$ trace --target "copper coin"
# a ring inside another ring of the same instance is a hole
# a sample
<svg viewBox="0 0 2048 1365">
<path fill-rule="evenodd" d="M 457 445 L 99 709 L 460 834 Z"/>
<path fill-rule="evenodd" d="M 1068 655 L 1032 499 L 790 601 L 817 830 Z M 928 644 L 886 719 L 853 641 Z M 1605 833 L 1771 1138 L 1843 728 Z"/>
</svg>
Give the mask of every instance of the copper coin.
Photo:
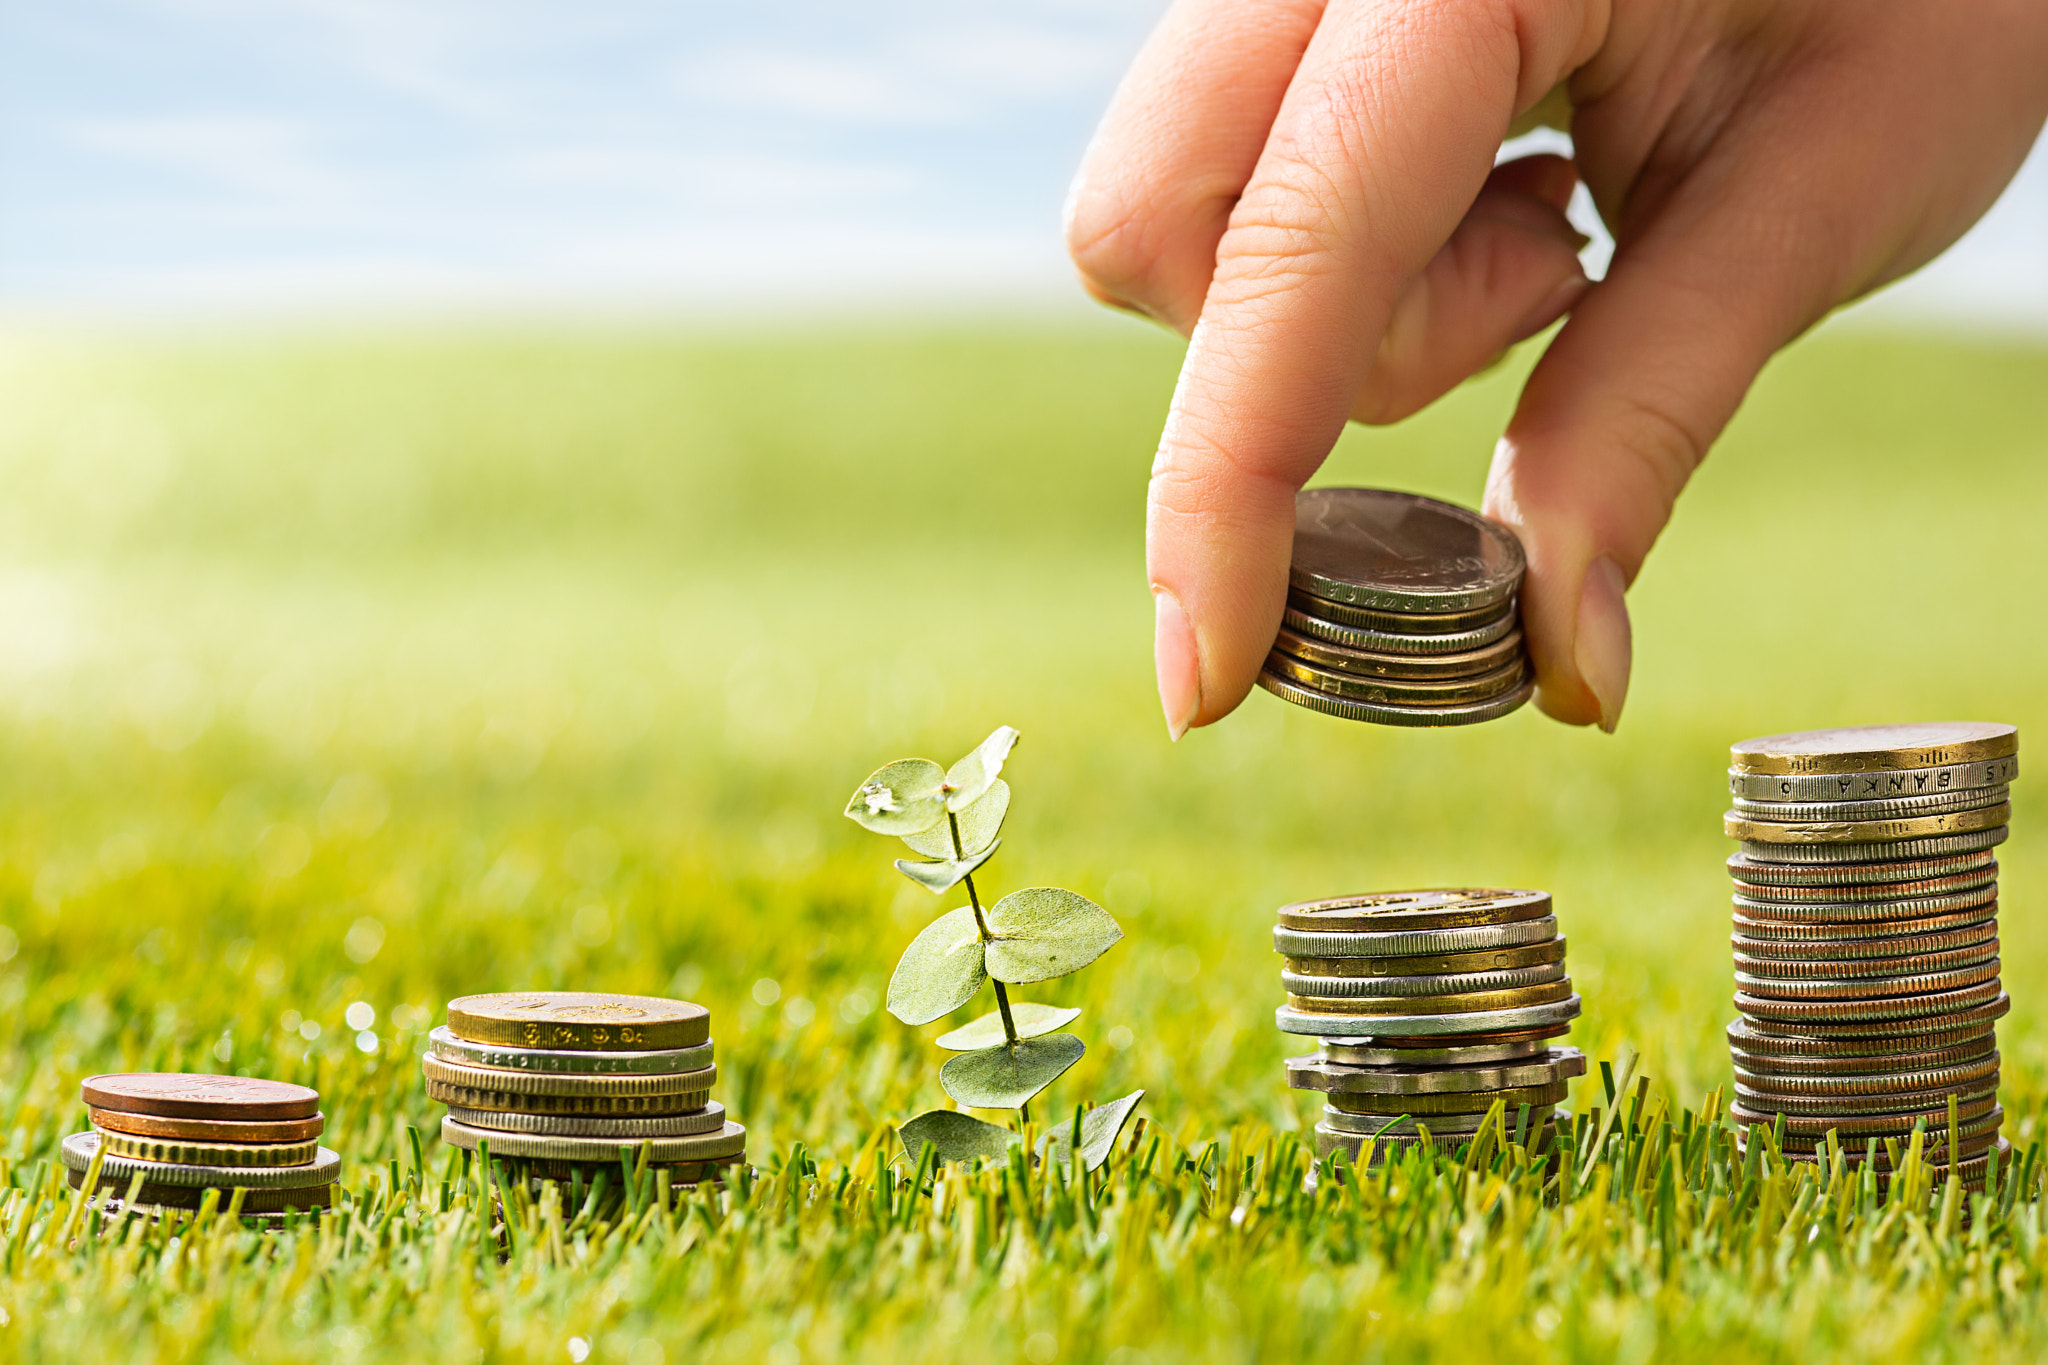
<svg viewBox="0 0 2048 1365">
<path fill-rule="evenodd" d="M 1287 971 L 1300 975 L 1378 977 L 1420 975 L 1445 975 L 1507 970 L 1560 963 L 1565 959 L 1566 939 L 1559 937 L 1538 944 L 1430 956 L 1376 957 L 1285 957 Z"/>
<path fill-rule="evenodd" d="M 709 1039 L 709 1011 L 694 1003 L 664 998 L 594 992 L 527 992 L 464 996 L 449 1003 L 448 1027 L 459 1037 L 469 1041 L 532 1048 L 590 1051 L 639 1051 L 690 1048 Z"/>
<path fill-rule="evenodd" d="M 1533 920 L 1552 914 L 1549 893 L 1527 890 L 1452 888 L 1353 895 L 1287 905 L 1278 910 L 1279 923 L 1291 929 L 1317 931 L 1394 931 L 1442 929 Z"/>
<path fill-rule="evenodd" d="M 319 1093 L 303 1086 L 256 1078 L 183 1073 L 117 1073 L 88 1077 L 82 1084 L 83 1099 L 89 1106 L 116 1111 L 172 1117 L 223 1120 L 270 1120 L 311 1118 L 319 1112 Z"/>
<path fill-rule="evenodd" d="M 1845 1117 L 1858 1118 L 1907 1112 L 1918 1113 L 1944 1112 L 1948 1099 L 1954 1095 L 1961 1110 L 1992 1098 L 2000 1085 L 1996 1068 L 1987 1076 L 1966 1084 L 1945 1084 L 1918 1091 L 1877 1092 L 1848 1095 L 1797 1096 L 1774 1092 L 1759 1092 L 1738 1080 L 1733 1090 L 1738 1102 L 1755 1111 L 1816 1118 Z"/>
<path fill-rule="evenodd" d="M 1811 773 L 1847 774 L 1884 770 L 1940 767 L 2000 758 L 2017 753 L 2017 728 L 2005 723 L 1943 722 L 1849 727 L 1772 735 L 1741 741 L 1731 747 L 1731 767 L 1740 772 L 1793 775 Z"/>
<path fill-rule="evenodd" d="M 317 1113 L 306 1119 L 242 1122 L 219 1120 L 173 1118 L 90 1107 L 87 1114 L 95 1127 L 139 1136 L 202 1142 L 236 1142 L 264 1144 L 303 1141 L 321 1136 L 324 1130 L 324 1116 Z"/>
<path fill-rule="evenodd" d="M 1914 978 L 1975 968 L 1998 959 L 1997 939 L 1951 949 L 1884 958 L 1822 958 L 1796 959 L 1759 957 L 1737 950 L 1733 955 L 1738 982 L 1767 994 L 1776 993 L 1752 983 L 1794 980 L 1817 984 L 1824 980 L 1844 981 L 1871 978 Z M 1943 989 L 1949 987 L 1929 986 L 1918 989 Z M 1891 995 L 1898 991 L 1879 991 Z M 1950 985 L 1970 984 L 1959 981 Z"/>
<path fill-rule="evenodd" d="M 1289 583 L 1296 589 L 1318 599 L 1381 611 L 1430 614 L 1471 612 L 1508 602 L 1520 586 L 1527 564 L 1519 541 L 1507 527 L 1462 507 L 1414 494 L 1381 489 L 1326 487 L 1297 492 Z"/>
<path fill-rule="evenodd" d="M 1786 1131 L 1806 1136 L 1823 1136 L 1830 1130 L 1836 1130 L 1845 1142 L 1852 1137 L 1899 1135 L 1909 1133 L 1916 1123 L 1924 1123 L 1931 1132 L 1936 1123 L 1947 1125 L 1947 1108 L 1945 1099 L 1939 1106 L 1916 1112 L 1867 1115 L 1811 1116 L 1782 1115 Z M 2002 1112 L 1990 1097 L 1958 1105 L 1958 1124 L 1965 1136 L 1973 1135 L 1970 1125 L 1976 1120 L 1996 1126 L 1992 1116 L 2002 1123 Z M 1768 1126 L 1780 1115 L 1751 1108 L 1738 1101 L 1730 1105 L 1730 1117 L 1741 1124 L 1761 1123 Z"/>
<path fill-rule="evenodd" d="M 1792 922 L 1876 923 L 1978 910 L 1994 913 L 1999 893 L 1996 884 L 1947 896 L 1888 901 L 1801 903 L 1761 900 L 1739 895 L 1730 899 L 1735 912 L 1753 918 Z"/>
<path fill-rule="evenodd" d="M 1890 1020 L 1835 1019 L 1823 1021 L 1780 1020 L 1755 1017 L 1743 1020 L 1758 1043 L 1797 1040 L 1846 1051 L 1867 1046 L 1870 1050 L 1911 1050 L 1944 1045 L 1961 1037 L 1974 1036 L 2010 1011 L 2010 998 L 2001 991 L 1986 998 L 1995 986 L 1967 988 L 1950 994 L 1963 998 L 1963 1003 L 1944 1013 Z"/>
<path fill-rule="evenodd" d="M 1846 864 L 1830 863 L 1791 863 L 1759 860 L 1740 853 L 1730 856 L 1725 863 L 1732 879 L 1776 887 L 1876 887 L 1989 870 L 1995 873 L 1998 866 L 1994 854 L 1987 850 L 1927 858 Z"/>
<path fill-rule="evenodd" d="M 1872 885 L 1775 885 L 1736 878 L 1732 882 L 1735 894 L 1752 900 L 1803 903 L 1860 903 L 1944 896 L 1997 884 L 1999 870 L 1995 862 L 1987 867 L 1947 876 Z"/>
<path fill-rule="evenodd" d="M 1907 1021 L 1937 1020 L 1968 1004 L 1975 1004 L 2000 990 L 1996 976 L 1980 984 L 1926 994 L 1915 994 L 1870 998 L 1777 998 L 1740 990 L 1735 997 L 1736 1007 L 1754 1020 L 1844 1029 L 1864 1028 L 1878 1030 Z"/>
<path fill-rule="evenodd" d="M 1791 942 L 1737 932 L 1731 936 L 1731 944 L 1738 959 L 1744 957 L 1793 962 L 1821 960 L 1848 961 L 1876 960 L 1958 951 L 1997 943 L 1997 921 L 1988 919 L 1951 931 L 1889 937 L 1811 937 Z"/>
<path fill-rule="evenodd" d="M 1895 921 L 1881 920 L 1847 924 L 1807 921 L 1785 921 L 1749 915 L 1737 907 L 1731 919 L 1737 933 L 1755 939 L 1767 939 L 1791 943 L 1802 941 L 1864 939 L 1876 942 L 1922 934 L 1941 933 L 1991 926 L 1988 931 L 1995 933 L 1997 906 L 1995 902 L 1990 905 L 1956 913 Z"/>
<path fill-rule="evenodd" d="M 1961 1064 L 1890 1071 L 1876 1074 L 1816 1076 L 1786 1076 L 1748 1071 L 1739 1063 L 1734 1067 L 1738 1088 L 1756 1093 L 1819 1098 L 1908 1093 L 1916 1091 L 1957 1089 L 1999 1073 L 2001 1060 L 1996 1051 Z"/>
<path fill-rule="evenodd" d="M 1937 1048 L 1867 1054 L 1787 1056 L 1749 1051 L 1731 1043 L 1730 1052 L 1732 1064 L 1738 1072 L 1746 1072 L 1763 1087 L 1765 1078 L 1787 1082 L 1811 1079 L 1852 1079 L 1968 1064 L 1993 1055 L 1997 1050 L 1995 1030 L 1987 1029 L 1977 1036 Z"/>
</svg>

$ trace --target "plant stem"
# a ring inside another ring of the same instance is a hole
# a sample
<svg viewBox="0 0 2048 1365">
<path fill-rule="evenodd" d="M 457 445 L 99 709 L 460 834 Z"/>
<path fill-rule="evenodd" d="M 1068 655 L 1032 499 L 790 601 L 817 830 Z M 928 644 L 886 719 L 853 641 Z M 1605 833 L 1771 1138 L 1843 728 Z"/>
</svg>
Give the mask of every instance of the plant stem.
<svg viewBox="0 0 2048 1365">
<path fill-rule="evenodd" d="M 1014 1046 L 1019 1042 L 1005 986 L 1002 982 L 991 977 L 1008 1045 Z M 974 913 L 979 934 L 985 945 L 992 939 L 970 874 L 963 879 Z M 955 860 L 963 859 L 965 855 L 956 814 L 948 812 L 948 819 Z"/>
</svg>

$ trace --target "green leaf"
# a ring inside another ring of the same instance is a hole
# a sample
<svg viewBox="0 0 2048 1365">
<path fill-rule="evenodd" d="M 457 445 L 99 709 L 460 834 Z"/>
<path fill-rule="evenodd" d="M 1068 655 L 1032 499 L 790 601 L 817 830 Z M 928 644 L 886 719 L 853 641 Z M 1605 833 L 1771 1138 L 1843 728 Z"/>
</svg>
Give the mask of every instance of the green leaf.
<svg viewBox="0 0 2048 1365">
<path fill-rule="evenodd" d="M 894 865 L 905 876 L 935 894 L 943 894 L 975 871 L 993 855 L 1000 844 L 1000 840 L 966 859 L 925 862 L 897 858 Z"/>
<path fill-rule="evenodd" d="M 956 813 L 963 811 L 986 793 L 997 779 L 1007 758 L 1020 736 L 1015 728 L 1005 725 L 997 728 L 971 753 L 955 763 L 945 776 L 947 810 Z"/>
<path fill-rule="evenodd" d="M 1021 889 L 1002 898 L 986 913 L 992 940 L 987 946 L 986 970 L 998 980 L 1017 985 L 1067 975 L 1093 962 L 1124 935 L 1108 911 L 1076 893 L 1052 886 Z"/>
<path fill-rule="evenodd" d="M 943 791 L 945 775 L 936 763 L 927 759 L 900 759 L 875 771 L 854 794 L 843 813 L 872 832 L 902 836 L 918 833 L 942 822 L 946 813 Z"/>
<path fill-rule="evenodd" d="M 1020 1038 L 1030 1038 L 1049 1033 L 1066 1026 L 1081 1015 L 1081 1010 L 1014 1001 L 1010 1005 L 1014 1025 Z M 935 1042 L 940 1048 L 962 1052 L 983 1049 L 1006 1041 L 1000 1010 L 938 1037 Z"/>
<path fill-rule="evenodd" d="M 963 906 L 936 919 L 913 940 L 900 959 L 887 989 L 887 1007 L 892 1014 L 907 1025 L 923 1025 L 945 1016 L 971 999 L 985 978 L 984 951 L 972 907 Z"/>
<path fill-rule="evenodd" d="M 940 1109 L 928 1111 L 909 1120 L 898 1129 L 899 1138 L 910 1161 L 916 1162 L 926 1141 L 932 1142 L 942 1161 L 966 1162 L 981 1158 L 1000 1161 L 1006 1158 L 1009 1149 L 1022 1141 L 1019 1133 L 957 1111 Z"/>
<path fill-rule="evenodd" d="M 1100 1167 L 1111 1153 L 1121 1131 L 1144 1092 L 1141 1088 L 1122 1098 L 1099 1105 L 1085 1112 L 1080 1120 L 1080 1148 L 1085 1170 L 1092 1171 Z M 1039 1149 L 1048 1164 L 1068 1165 L 1073 1149 L 1074 1124 L 1067 1122 L 1060 1125 L 1040 1140 Z"/>
<path fill-rule="evenodd" d="M 1003 824 L 1010 802 L 1011 791 L 1007 783 L 998 779 L 979 800 L 953 817 L 958 822 L 964 856 L 971 856 L 993 844 Z M 916 852 L 930 858 L 951 859 L 955 853 L 950 823 L 943 819 L 930 828 L 903 836 L 904 842 Z"/>
<path fill-rule="evenodd" d="M 958 1103 L 977 1108 L 1019 1108 L 1080 1059 L 1086 1049 L 1083 1041 L 1071 1034 L 1057 1033 L 961 1054 L 948 1061 L 941 1070 L 941 1085 Z"/>
</svg>

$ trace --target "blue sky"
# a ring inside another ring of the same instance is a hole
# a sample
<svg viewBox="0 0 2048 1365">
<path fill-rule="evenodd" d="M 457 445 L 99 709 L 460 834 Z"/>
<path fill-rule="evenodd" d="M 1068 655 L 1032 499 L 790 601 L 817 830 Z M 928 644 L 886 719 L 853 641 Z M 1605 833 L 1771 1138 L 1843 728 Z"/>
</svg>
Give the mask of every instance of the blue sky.
<svg viewBox="0 0 2048 1365">
<path fill-rule="evenodd" d="M 988 299 L 1057 302 L 1075 297 L 1058 246 L 1058 213 L 1067 178 L 1120 72 L 1163 5 L 1162 0 L 936 0 L 536 3 L 531 0 L 16 0 L 0 5 L 0 308 L 13 313 L 324 313 L 382 309 L 776 307 Z M 2038 152 L 2018 187 L 1962 249 L 1884 306 L 1963 319 L 1999 317 L 2048 327 L 2048 155 Z"/>
</svg>

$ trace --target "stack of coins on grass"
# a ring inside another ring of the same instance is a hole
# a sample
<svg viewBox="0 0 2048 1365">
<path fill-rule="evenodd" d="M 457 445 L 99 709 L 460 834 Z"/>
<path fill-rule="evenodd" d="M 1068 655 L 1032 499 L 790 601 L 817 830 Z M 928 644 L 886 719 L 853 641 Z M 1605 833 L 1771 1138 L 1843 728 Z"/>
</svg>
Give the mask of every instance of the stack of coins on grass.
<svg viewBox="0 0 2048 1365">
<path fill-rule="evenodd" d="M 1454 1146 L 1471 1140 L 1495 1102 L 1503 1104 L 1505 1136 L 1541 1150 L 1553 1141 L 1553 1108 L 1565 1098 L 1568 1079 L 1585 1073 L 1585 1058 L 1577 1049 L 1553 1046 L 1581 1010 L 1565 968 L 1565 951 L 1548 895 L 1537 890 L 1417 890 L 1356 896 L 1284 906 L 1274 931 L 1289 1002 L 1276 1013 L 1281 1031 L 1320 1037 L 1320 1052 L 1285 1063 L 1290 1087 L 1323 1092 L 1327 1103 L 1315 1131 L 1319 1156 L 1340 1152 L 1355 1163 L 1366 1139 L 1375 1139 L 1375 1157 L 1430 1139 Z"/>
<path fill-rule="evenodd" d="M 2004 1151 L 1995 1022 L 2010 1006 L 1999 979 L 1996 846 L 2007 836 L 2008 785 L 2017 774 L 2017 734 L 2010 724 L 1940 723 L 1852 728 L 1771 736 L 1733 745 L 1726 832 L 1743 843 L 1727 864 L 1734 881 L 1734 952 L 1739 1018 L 1728 1026 L 1737 1097 L 1730 1114 L 1742 1125 L 1782 1123 L 1784 1150 L 1817 1159 L 1833 1140 L 1887 1176 L 1916 1125 L 1924 1125 L 1927 1158 L 1980 1184 L 1993 1151 Z M 1948 1147 L 1952 1112 L 1957 1150 Z"/>
<path fill-rule="evenodd" d="M 1462 507 L 1407 493 L 1357 488 L 1316 488 L 1298 493 L 1289 592 L 1281 628 L 1259 678 L 1260 686 L 1297 705 L 1346 719 L 1410 727 L 1447 726 L 1494 719 L 1520 707 L 1534 691 L 1519 624 L 1517 596 L 1525 570 L 1524 552 L 1510 530 Z"/>
<path fill-rule="evenodd" d="M 80 1188 L 93 1178 L 97 1195 L 137 1212 L 160 1214 L 200 1208 L 213 1190 L 217 1207 L 268 1222 L 330 1205 L 341 1159 L 318 1143 L 324 1125 L 317 1092 L 307 1087 L 256 1078 L 180 1073 L 124 1073 L 90 1077 L 81 1086 L 93 1130 L 65 1138 L 61 1153 L 71 1187 Z"/>
<path fill-rule="evenodd" d="M 645 1161 L 675 1185 L 714 1179 L 744 1158 L 745 1133 L 708 1094 L 716 1075 L 707 1009 L 687 1001 L 580 991 L 472 995 L 450 1002 L 447 1025 L 434 1029 L 423 1065 L 429 1097 L 450 1106 L 441 1128 L 444 1142 L 512 1162 L 534 1179 L 593 1180 L 601 1167 L 618 1176 L 621 1162 Z"/>
</svg>

